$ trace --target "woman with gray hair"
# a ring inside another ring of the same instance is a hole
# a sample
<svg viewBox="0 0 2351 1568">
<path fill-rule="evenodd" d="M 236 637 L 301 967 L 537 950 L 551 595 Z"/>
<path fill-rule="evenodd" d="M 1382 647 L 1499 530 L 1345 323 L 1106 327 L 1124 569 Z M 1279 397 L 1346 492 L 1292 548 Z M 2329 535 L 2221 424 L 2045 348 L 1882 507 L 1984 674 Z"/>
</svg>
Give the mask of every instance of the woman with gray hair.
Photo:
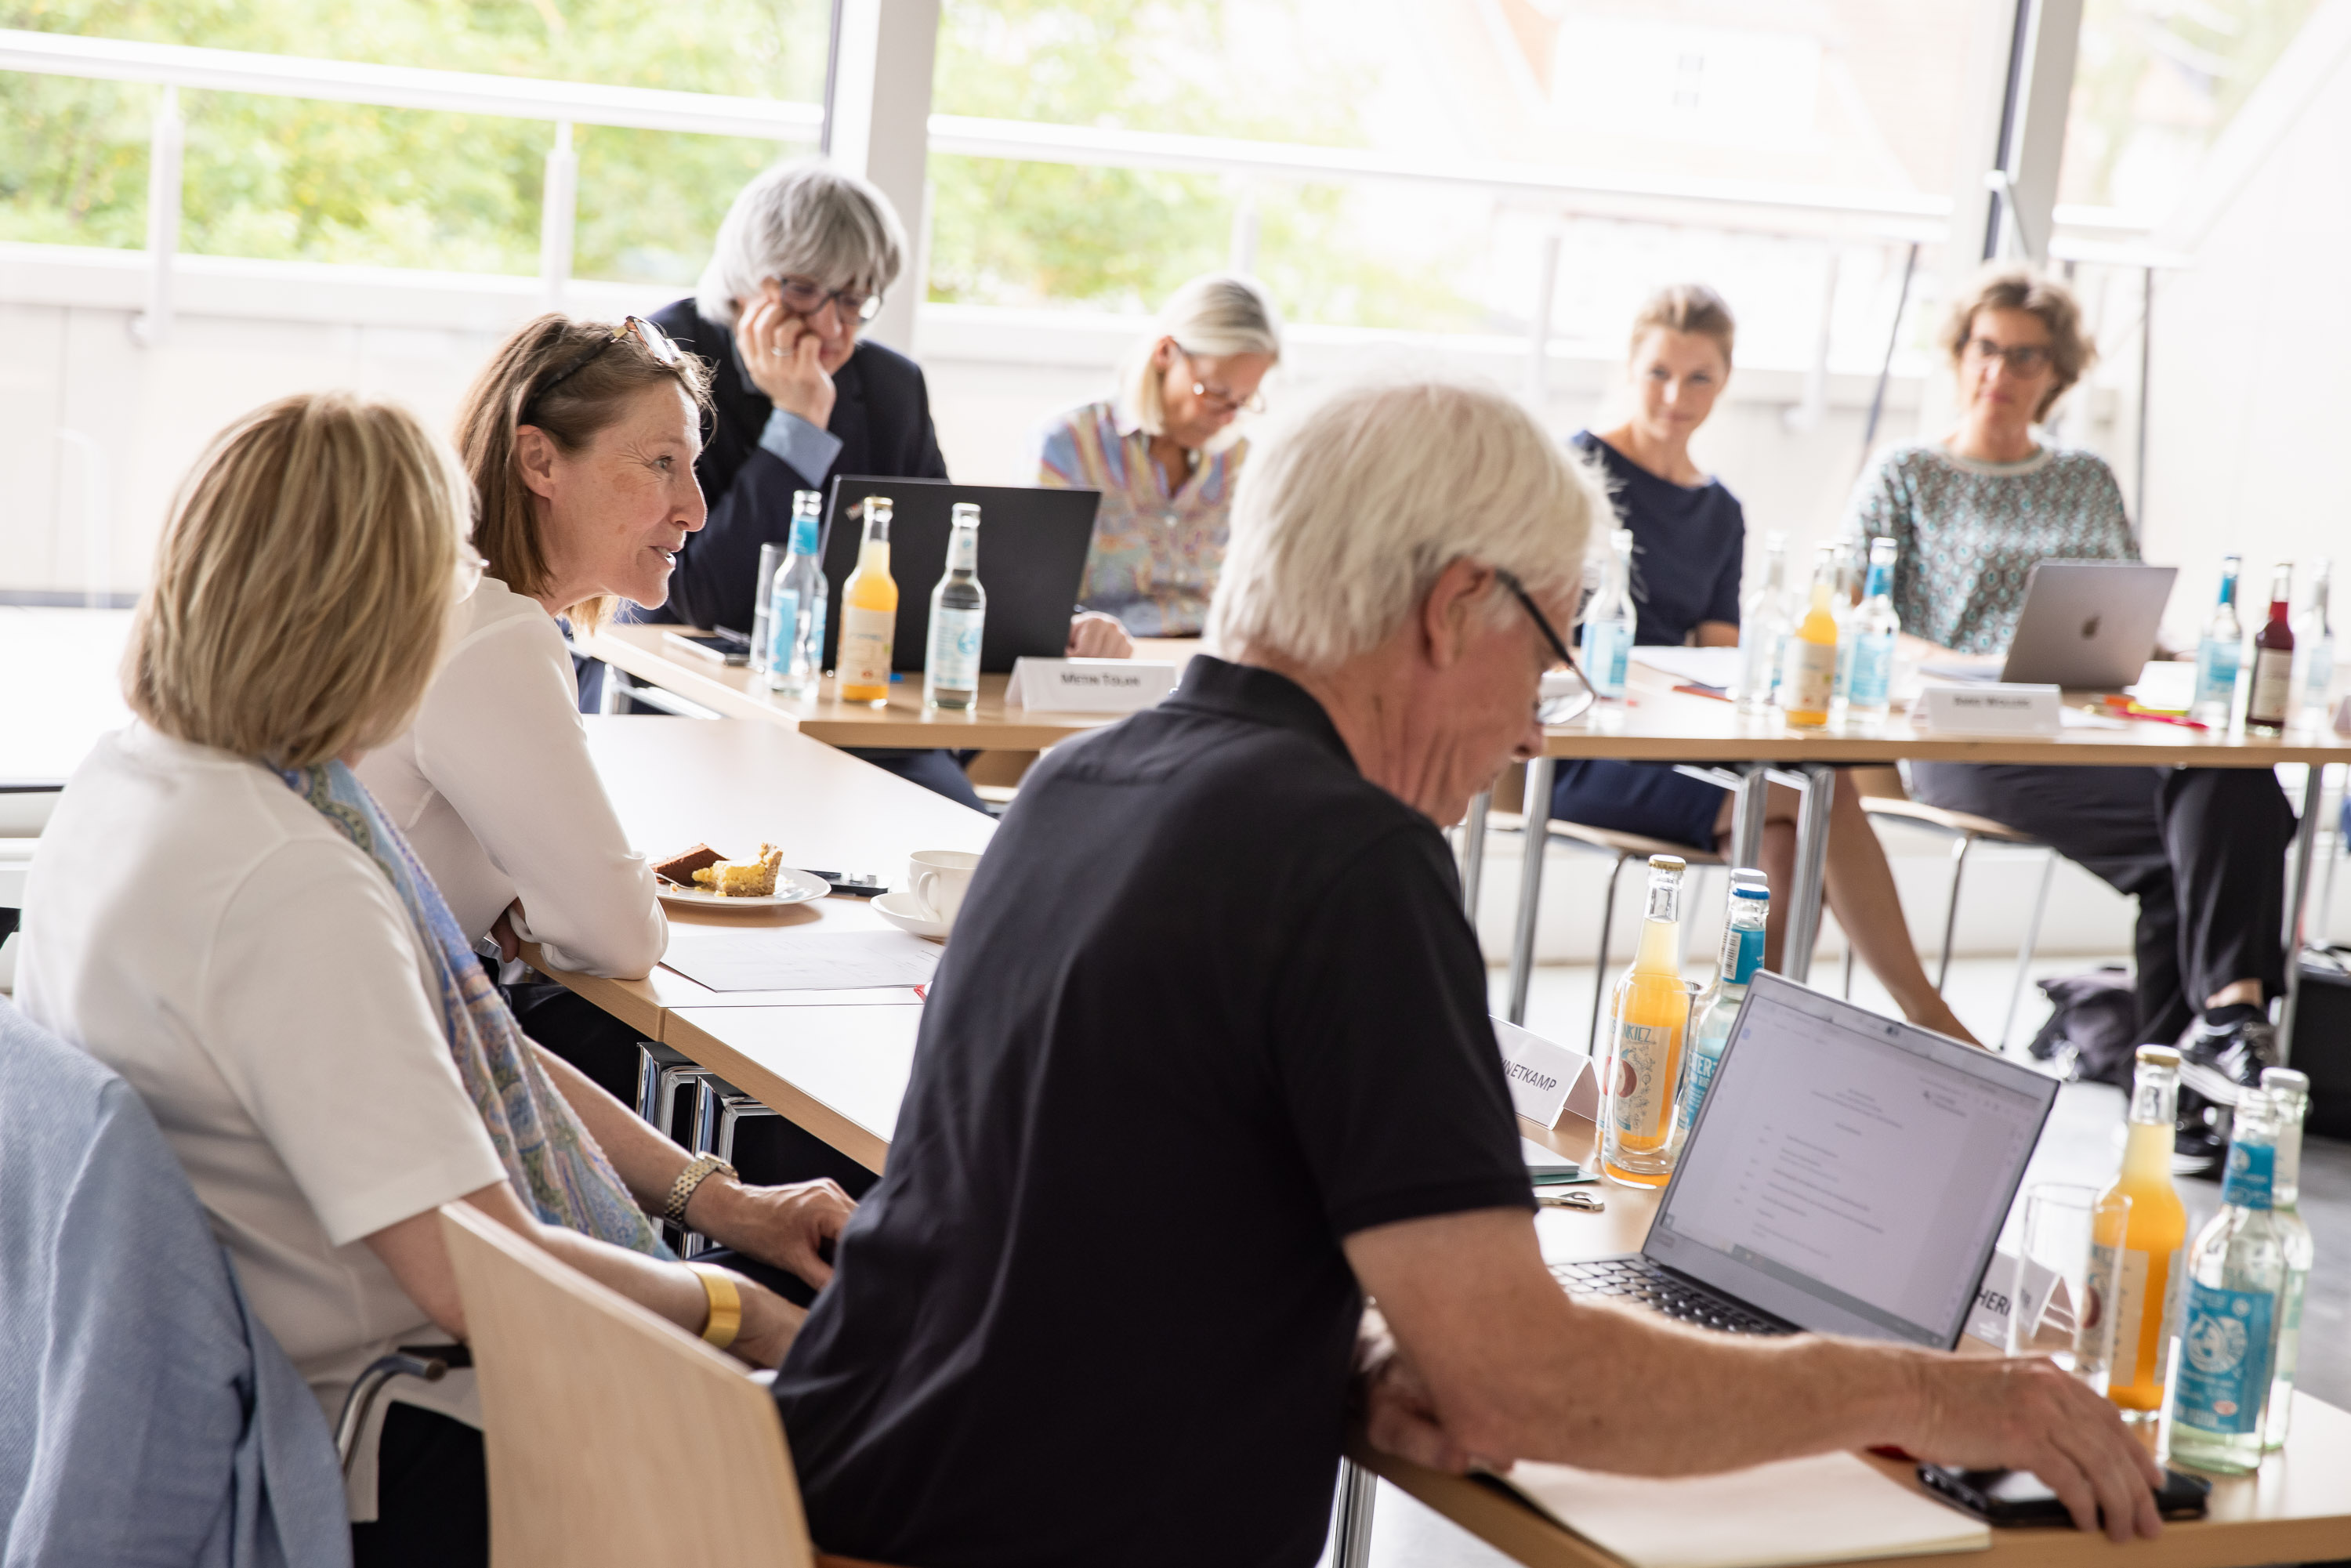
<svg viewBox="0 0 2351 1568">
<path fill-rule="evenodd" d="M 902 271 L 909 249 L 900 219 L 881 190 L 820 160 L 778 164 L 756 177 L 739 193 L 722 223 L 696 294 L 663 308 L 652 318 L 677 344 L 711 363 L 713 409 L 704 415 L 703 450 L 695 468 L 710 511 L 708 524 L 679 558 L 667 604 L 647 619 L 750 628 L 759 548 L 788 538 L 794 491 L 822 488 L 831 473 L 945 479 L 947 471 L 933 429 L 924 375 L 911 359 L 859 337 Z"/>
<path fill-rule="evenodd" d="M 1070 410 L 1040 435 L 1039 485 L 1099 489 L 1102 497 L 1081 594 L 1084 609 L 1116 618 L 1127 632 L 1147 636 L 1190 636 L 1201 632 L 1225 555 L 1234 485 L 1248 447 L 1238 423 L 1242 413 L 1261 410 L 1260 383 L 1280 356 L 1280 322 L 1271 301 L 1257 283 L 1242 277 L 1211 273 L 1186 282 L 1165 305 L 1150 336 L 1138 342 L 1122 367 L 1116 396 Z"/>
</svg>

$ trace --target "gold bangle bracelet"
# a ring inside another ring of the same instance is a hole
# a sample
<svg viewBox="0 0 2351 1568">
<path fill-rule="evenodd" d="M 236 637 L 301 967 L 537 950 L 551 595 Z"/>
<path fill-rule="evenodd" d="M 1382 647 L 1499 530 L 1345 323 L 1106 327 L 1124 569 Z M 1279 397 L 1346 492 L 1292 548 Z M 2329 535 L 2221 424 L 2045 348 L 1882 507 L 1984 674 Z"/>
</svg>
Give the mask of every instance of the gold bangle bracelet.
<svg viewBox="0 0 2351 1568">
<path fill-rule="evenodd" d="M 704 1288 L 707 1303 L 707 1319 L 699 1337 L 721 1351 L 729 1348 L 740 1332 L 742 1314 L 740 1293 L 732 1277 L 724 1270 L 709 1265 L 687 1263 Z"/>
</svg>

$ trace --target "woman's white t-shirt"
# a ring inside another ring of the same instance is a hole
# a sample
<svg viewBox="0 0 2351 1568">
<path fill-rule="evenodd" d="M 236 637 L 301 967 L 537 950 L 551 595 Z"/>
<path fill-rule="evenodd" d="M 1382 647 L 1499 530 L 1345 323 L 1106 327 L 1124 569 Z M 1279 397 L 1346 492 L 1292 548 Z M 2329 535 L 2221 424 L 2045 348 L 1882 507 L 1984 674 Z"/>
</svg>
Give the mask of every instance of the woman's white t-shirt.
<svg viewBox="0 0 2351 1568">
<path fill-rule="evenodd" d="M 141 1094 L 181 1160 L 254 1308 L 334 1418 L 351 1381 L 373 1358 L 400 1343 L 446 1342 L 361 1238 L 507 1177 L 451 1059 L 413 924 L 382 869 L 271 773 L 249 759 L 172 739 L 139 724 L 101 739 L 64 791 L 28 875 L 16 1001 L 27 1015 L 119 1071 Z"/>
<path fill-rule="evenodd" d="M 570 655 L 553 620 L 540 605 L 487 577 L 458 612 L 451 652 L 409 732 L 361 760 L 357 773 L 439 886 L 467 939 L 478 942 L 517 895 L 525 910 L 517 933 L 543 945 L 549 963 L 566 970 L 622 978 L 642 978 L 661 959 L 667 935 L 650 862 L 629 843 L 588 751 Z"/>
</svg>

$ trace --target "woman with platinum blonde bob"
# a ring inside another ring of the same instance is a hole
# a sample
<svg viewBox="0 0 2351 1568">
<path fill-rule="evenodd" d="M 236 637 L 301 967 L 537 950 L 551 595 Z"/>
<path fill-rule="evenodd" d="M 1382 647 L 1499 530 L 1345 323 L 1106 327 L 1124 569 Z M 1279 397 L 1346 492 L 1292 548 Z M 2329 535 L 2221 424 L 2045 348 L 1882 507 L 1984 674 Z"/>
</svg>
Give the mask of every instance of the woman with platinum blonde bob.
<svg viewBox="0 0 2351 1568">
<path fill-rule="evenodd" d="M 762 1365 L 777 1362 L 798 1327 L 799 1310 L 745 1277 L 675 1262 L 653 1224 L 688 1163 L 682 1151 L 601 1145 L 506 1009 L 431 879 L 350 769 L 355 759 L 408 729 L 434 676 L 453 611 L 481 567 L 465 542 L 471 487 L 453 455 L 400 408 L 337 393 L 285 398 L 235 423 L 207 450 L 176 499 L 125 664 L 134 724 L 101 739 L 64 791 L 30 879 L 16 999 L 27 1015 L 115 1069 L 138 1090 L 181 1159 L 251 1302 L 334 1420 L 359 1372 L 394 1346 L 465 1337 L 465 1322 L 435 1210 L 460 1199 L 651 1310 Z M 427 1385 L 402 1379 L 365 1430 L 351 1487 L 358 1563 L 484 1563 L 487 1556 L 486 1486 L 470 1374 Z"/>
<path fill-rule="evenodd" d="M 1186 282 L 1165 303 L 1150 335 L 1135 344 L 1120 370 L 1117 394 L 1059 415 L 1039 436 L 1038 485 L 1099 489 L 1102 497 L 1079 600 L 1083 609 L 1113 618 L 1126 634 L 1158 637 L 1200 633 L 1224 559 L 1235 486 L 1249 448 L 1239 416 L 1263 409 L 1261 383 L 1281 357 L 1281 328 L 1278 312 L 1259 284 L 1240 276 L 1211 273 Z"/>
</svg>

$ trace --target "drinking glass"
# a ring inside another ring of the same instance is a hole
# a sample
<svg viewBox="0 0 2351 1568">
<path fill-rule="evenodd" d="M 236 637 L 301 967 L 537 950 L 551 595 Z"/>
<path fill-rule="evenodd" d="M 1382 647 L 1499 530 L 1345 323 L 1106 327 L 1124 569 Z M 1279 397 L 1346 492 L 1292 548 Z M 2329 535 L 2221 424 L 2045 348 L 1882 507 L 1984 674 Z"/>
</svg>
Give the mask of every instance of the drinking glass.
<svg viewBox="0 0 2351 1568">
<path fill-rule="evenodd" d="M 764 674 L 770 668 L 772 652 L 772 591 L 775 578 L 788 555 L 785 543 L 770 542 L 761 544 L 756 575 L 748 667 L 754 674 Z"/>
<path fill-rule="evenodd" d="M 2012 1354 L 2048 1354 L 2083 1380 L 2102 1386 L 2111 1359 L 2114 1326 L 2108 1308 L 2119 1287 L 2120 1243 L 2127 1224 L 2129 1197 L 2078 1185 L 2043 1183 L 2028 1190 L 2020 1250 L 2020 1269 L 2010 1315 L 2007 1350 Z M 2053 1281 L 2037 1293 L 2029 1288 L 2037 1268 L 2054 1276 Z"/>
</svg>

